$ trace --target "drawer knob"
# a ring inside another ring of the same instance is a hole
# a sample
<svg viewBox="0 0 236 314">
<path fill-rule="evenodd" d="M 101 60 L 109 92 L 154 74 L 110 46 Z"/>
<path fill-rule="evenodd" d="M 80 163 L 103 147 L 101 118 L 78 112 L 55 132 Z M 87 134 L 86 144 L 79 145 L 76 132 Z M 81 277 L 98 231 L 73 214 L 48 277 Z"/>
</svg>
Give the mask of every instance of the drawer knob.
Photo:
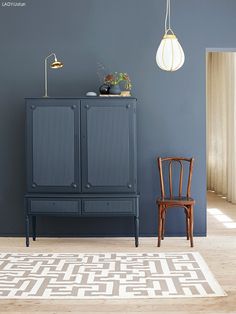
<svg viewBox="0 0 236 314">
<path fill-rule="evenodd" d="M 131 189 L 132 187 L 132 185 L 130 184 L 128 184 L 128 188 Z"/>
<path fill-rule="evenodd" d="M 77 106 L 76 105 L 72 105 L 71 107 L 73 110 L 76 109 Z"/>
<path fill-rule="evenodd" d="M 31 105 L 31 109 L 34 110 L 35 109 L 35 105 Z"/>
<path fill-rule="evenodd" d="M 36 186 L 35 182 L 34 184 L 33 182 L 32 187 L 35 188 Z"/>
<path fill-rule="evenodd" d="M 86 188 L 89 189 L 90 188 L 90 184 L 86 184 Z"/>
<path fill-rule="evenodd" d="M 73 188 L 76 188 L 77 186 L 78 185 L 74 183 L 72 184 Z"/>
<path fill-rule="evenodd" d="M 89 109 L 89 105 L 85 105 L 85 108 L 88 109 Z"/>
<path fill-rule="evenodd" d="M 130 104 L 127 104 L 126 107 L 128 110 L 130 108 Z"/>
</svg>

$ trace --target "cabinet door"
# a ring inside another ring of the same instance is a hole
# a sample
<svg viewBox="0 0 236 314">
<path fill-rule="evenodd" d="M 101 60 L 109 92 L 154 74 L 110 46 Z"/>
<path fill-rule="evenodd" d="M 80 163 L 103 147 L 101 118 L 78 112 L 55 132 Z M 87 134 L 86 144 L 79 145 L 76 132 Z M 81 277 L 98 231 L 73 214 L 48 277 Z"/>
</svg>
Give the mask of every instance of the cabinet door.
<svg viewBox="0 0 236 314">
<path fill-rule="evenodd" d="M 80 145 L 79 141 L 80 137 L 79 130 L 79 126 L 80 104 L 78 100 L 54 99 L 27 100 L 27 163 L 28 171 L 27 176 L 28 190 L 34 192 L 38 191 L 47 192 L 69 192 L 80 191 L 79 172 L 80 166 L 79 149 Z"/>
<path fill-rule="evenodd" d="M 82 142 L 82 191 L 87 193 L 92 192 L 132 192 L 136 191 L 136 130 L 135 115 L 136 117 L 136 101 L 133 99 L 128 100 L 122 99 L 112 99 L 107 100 L 101 99 L 82 100 L 81 112 Z"/>
</svg>

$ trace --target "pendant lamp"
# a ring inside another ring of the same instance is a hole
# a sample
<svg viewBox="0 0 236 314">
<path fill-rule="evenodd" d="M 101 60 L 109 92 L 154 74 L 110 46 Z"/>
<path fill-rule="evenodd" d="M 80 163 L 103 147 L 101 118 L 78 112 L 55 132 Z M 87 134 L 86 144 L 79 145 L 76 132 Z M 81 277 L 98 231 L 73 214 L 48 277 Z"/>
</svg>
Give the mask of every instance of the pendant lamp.
<svg viewBox="0 0 236 314">
<path fill-rule="evenodd" d="M 170 22 L 170 0 L 167 0 L 166 5 L 165 28 L 165 33 L 158 48 L 156 55 L 156 60 L 157 64 L 162 70 L 167 71 L 175 71 L 181 68 L 184 63 L 185 59 L 184 51 L 183 50 L 178 40 L 171 27 Z"/>
</svg>

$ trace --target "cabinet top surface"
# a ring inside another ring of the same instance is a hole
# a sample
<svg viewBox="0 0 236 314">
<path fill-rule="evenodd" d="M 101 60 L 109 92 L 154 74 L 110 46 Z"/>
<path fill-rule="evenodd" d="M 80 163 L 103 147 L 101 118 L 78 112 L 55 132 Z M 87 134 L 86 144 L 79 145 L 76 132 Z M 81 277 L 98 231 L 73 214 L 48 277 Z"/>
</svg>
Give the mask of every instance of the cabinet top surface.
<svg viewBox="0 0 236 314">
<path fill-rule="evenodd" d="M 41 197 L 46 198 L 73 198 L 77 199 L 77 198 L 81 199 L 92 198 L 138 198 L 140 197 L 140 194 L 135 192 L 127 193 L 121 193 L 123 192 L 117 193 L 95 193 L 91 194 L 81 193 L 74 193 L 76 194 L 70 193 L 46 193 L 40 192 L 42 193 L 26 193 L 24 196 L 27 198 L 37 198 Z"/>
<path fill-rule="evenodd" d="M 124 99 L 128 99 L 137 100 L 137 98 L 136 97 L 128 96 L 127 97 L 121 96 L 92 96 L 88 97 L 84 96 L 76 97 L 26 97 L 25 100 L 39 99 L 42 100 L 66 99 L 81 99 L 88 100 L 92 99 L 109 100 L 107 99 L 112 100 L 110 99 L 114 100 L 119 99 L 119 100 Z"/>
</svg>

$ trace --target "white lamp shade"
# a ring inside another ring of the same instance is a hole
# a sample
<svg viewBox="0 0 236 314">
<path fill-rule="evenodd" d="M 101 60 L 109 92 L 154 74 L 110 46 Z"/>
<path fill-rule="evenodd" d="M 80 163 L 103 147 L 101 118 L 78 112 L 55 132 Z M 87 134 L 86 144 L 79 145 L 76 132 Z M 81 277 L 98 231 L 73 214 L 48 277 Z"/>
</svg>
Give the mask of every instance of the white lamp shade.
<svg viewBox="0 0 236 314">
<path fill-rule="evenodd" d="M 175 71 L 182 67 L 182 64 L 183 66 L 185 60 L 185 56 L 182 48 L 177 38 L 174 34 L 165 34 L 158 48 L 156 55 L 156 60 L 157 64 L 162 70 L 169 71 Z"/>
</svg>

